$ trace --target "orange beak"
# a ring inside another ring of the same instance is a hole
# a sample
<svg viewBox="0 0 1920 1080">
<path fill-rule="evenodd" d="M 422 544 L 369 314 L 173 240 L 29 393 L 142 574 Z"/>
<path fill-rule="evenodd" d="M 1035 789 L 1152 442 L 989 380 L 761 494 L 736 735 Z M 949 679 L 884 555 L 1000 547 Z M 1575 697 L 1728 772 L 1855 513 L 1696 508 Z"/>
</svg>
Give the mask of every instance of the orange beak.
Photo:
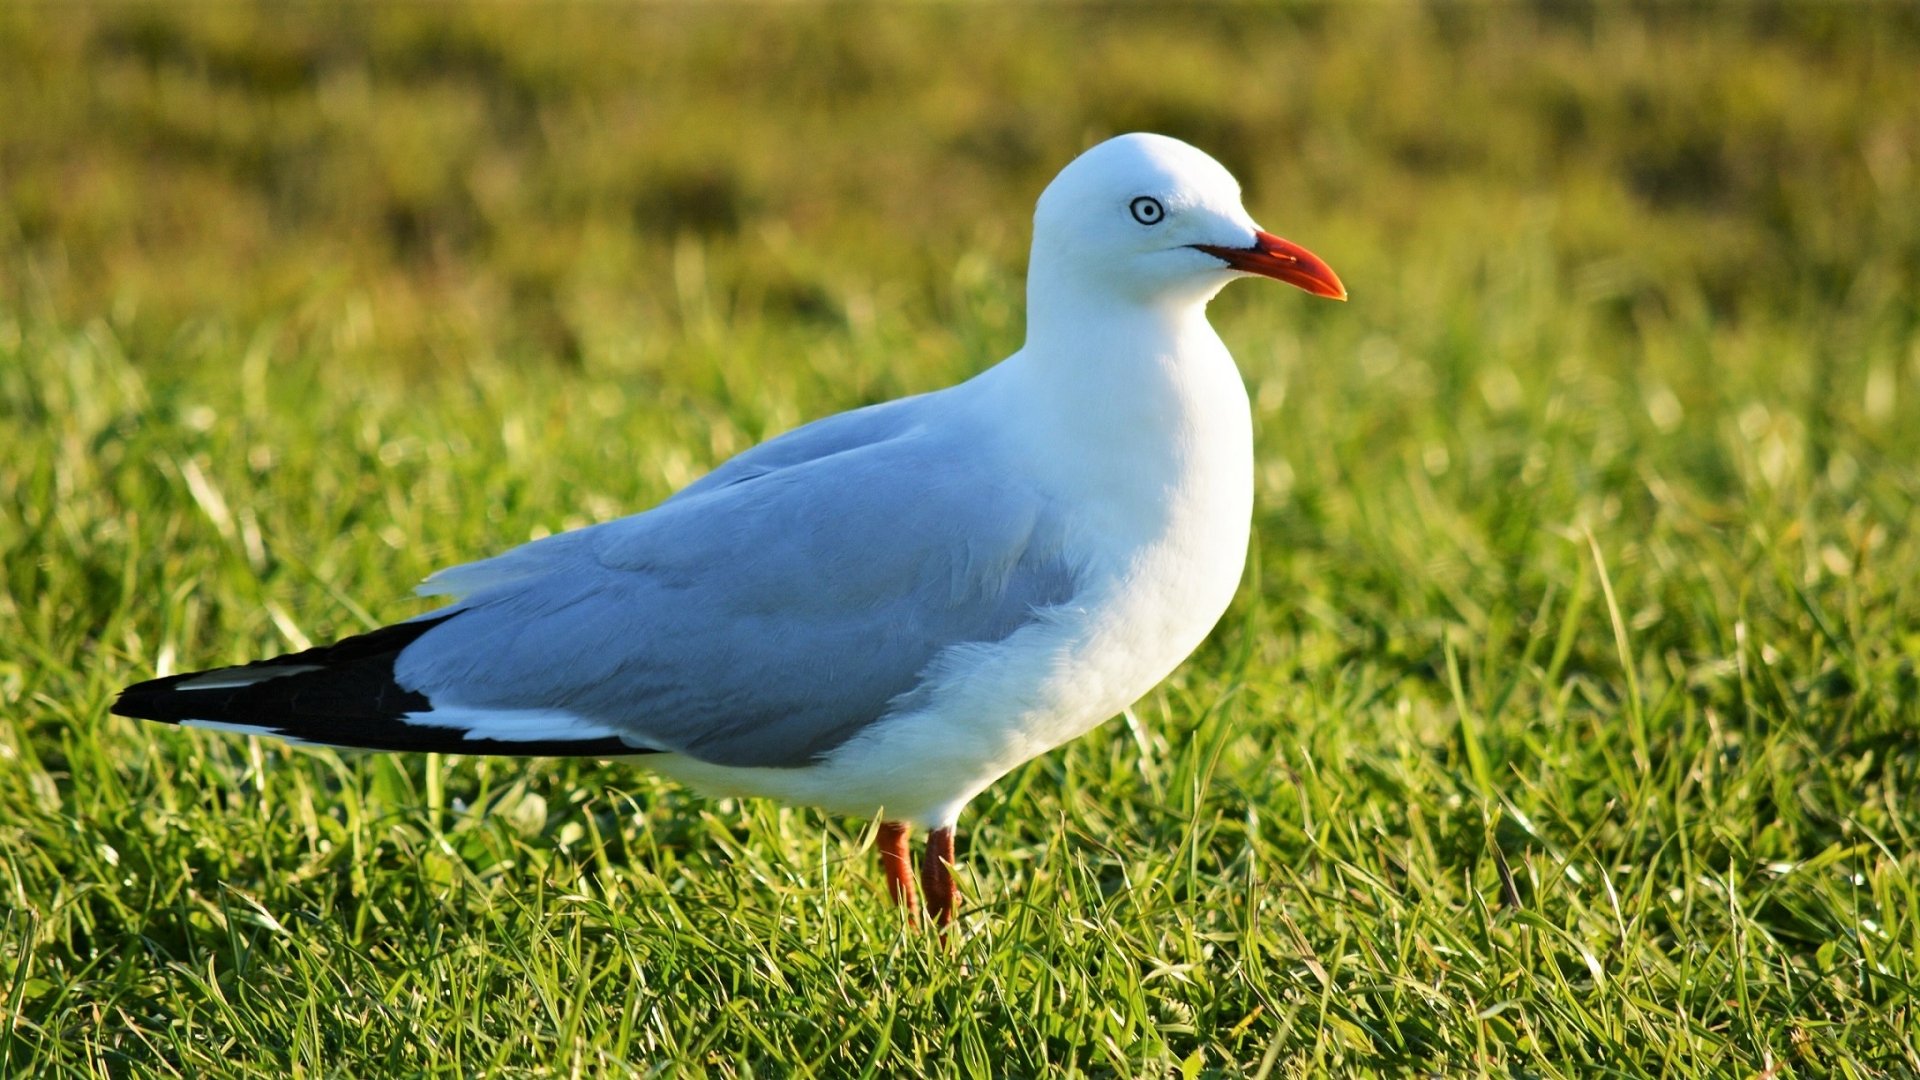
<svg viewBox="0 0 1920 1080">
<path fill-rule="evenodd" d="M 1233 248 L 1201 244 L 1190 245 L 1196 249 L 1218 258 L 1234 269 L 1276 279 L 1295 286 L 1314 295 L 1342 301 L 1347 300 L 1347 293 L 1334 271 L 1323 261 L 1302 247 L 1263 231 L 1256 231 L 1254 246 L 1247 248 Z"/>
</svg>

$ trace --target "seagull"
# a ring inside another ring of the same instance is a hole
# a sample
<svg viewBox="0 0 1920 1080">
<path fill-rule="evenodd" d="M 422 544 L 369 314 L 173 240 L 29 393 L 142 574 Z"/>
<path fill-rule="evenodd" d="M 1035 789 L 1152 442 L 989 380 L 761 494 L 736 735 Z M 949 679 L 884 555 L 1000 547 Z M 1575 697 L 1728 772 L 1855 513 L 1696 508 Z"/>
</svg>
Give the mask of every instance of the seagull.
<svg viewBox="0 0 1920 1080">
<path fill-rule="evenodd" d="M 1256 274 L 1342 301 L 1346 290 L 1323 260 L 1254 224 L 1232 174 L 1204 152 L 1174 138 L 1136 132 L 1087 149 L 1045 188 L 1034 211 L 1025 344 L 1013 355 L 961 384 L 820 419 L 743 452 L 648 511 L 546 537 L 430 576 L 416 591 L 449 602 L 418 617 L 287 656 L 144 681 L 121 692 L 112 713 L 193 727 L 369 750 L 632 759 L 714 797 L 765 797 L 877 821 L 878 858 L 893 904 L 917 912 L 909 840 L 915 826 L 928 832 L 918 877 L 928 919 L 943 931 L 955 920 L 954 829 L 967 802 L 1013 768 L 1091 730 L 1141 698 L 1197 649 L 1237 591 L 1249 543 L 1253 482 L 1252 425 L 1246 386 L 1204 308 L 1230 280 Z"/>
</svg>

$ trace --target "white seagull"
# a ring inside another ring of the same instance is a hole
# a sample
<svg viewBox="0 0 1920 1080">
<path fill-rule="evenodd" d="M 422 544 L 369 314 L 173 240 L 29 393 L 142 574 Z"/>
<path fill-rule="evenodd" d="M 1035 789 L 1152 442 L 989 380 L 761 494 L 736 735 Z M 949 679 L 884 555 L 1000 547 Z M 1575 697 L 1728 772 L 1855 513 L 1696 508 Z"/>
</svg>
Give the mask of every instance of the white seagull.
<svg viewBox="0 0 1920 1080">
<path fill-rule="evenodd" d="M 1243 208 L 1237 180 L 1208 154 L 1166 136 L 1133 133 L 1102 142 L 1071 162 L 1041 194 L 1033 221 L 1026 344 L 1009 358 L 958 386 L 822 418 L 742 453 L 649 511 L 546 538 L 432 575 L 417 591 L 451 601 L 427 614 L 329 645 L 259 662 L 156 679 L 127 688 L 112 707 L 119 715 L 345 747 L 472 754 L 631 757 L 711 795 L 768 797 L 879 820 L 880 859 L 894 903 L 915 909 L 907 840 L 914 825 L 930 831 L 919 874 L 928 912 L 942 928 L 954 919 L 953 828 L 968 801 L 1016 766 L 1089 731 L 1147 693 L 1199 646 L 1229 604 L 1242 573 L 1249 538 L 1253 463 L 1249 399 L 1231 356 L 1204 316 L 1207 302 L 1236 276 L 1266 275 L 1323 297 L 1346 298 L 1336 274 L 1309 251 L 1261 230 Z"/>
</svg>

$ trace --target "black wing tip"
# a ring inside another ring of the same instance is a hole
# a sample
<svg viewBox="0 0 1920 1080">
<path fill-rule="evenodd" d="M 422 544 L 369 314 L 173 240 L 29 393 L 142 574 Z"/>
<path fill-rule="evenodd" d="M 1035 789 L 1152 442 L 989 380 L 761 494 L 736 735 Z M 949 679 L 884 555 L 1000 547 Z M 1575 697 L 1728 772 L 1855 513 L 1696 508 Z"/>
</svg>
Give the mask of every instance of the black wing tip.
<svg viewBox="0 0 1920 1080">
<path fill-rule="evenodd" d="M 400 651 L 452 614 L 391 625 L 328 645 L 235 667 L 188 672 L 143 681 L 124 688 L 107 710 L 113 715 L 177 725 L 199 721 L 250 728 L 260 735 L 313 744 L 391 752 L 430 752 L 483 756 L 617 758 L 658 752 L 607 735 L 579 739 L 509 740 L 467 737 L 467 728 L 409 719 L 434 711 L 429 699 L 394 682 L 394 663 Z M 216 672 L 291 666 L 314 669 L 268 677 L 252 683 L 181 690 L 181 684 Z"/>
<path fill-rule="evenodd" d="M 132 688 L 122 691 L 119 697 L 108 706 L 108 714 L 134 719 L 145 720 L 171 724 L 177 724 L 179 720 L 158 714 L 162 711 L 142 704 L 138 699 L 129 700 L 128 693 Z"/>
<path fill-rule="evenodd" d="M 107 710 L 114 715 L 172 724 L 198 720 L 223 722 L 259 728 L 262 734 L 278 734 L 315 741 L 330 741 L 323 735 L 306 735 L 294 730 L 360 714 L 364 721 L 376 714 L 395 721 L 404 713 L 431 709 L 428 699 L 396 684 L 393 667 L 401 650 L 458 612 L 385 626 L 329 644 L 245 664 L 175 674 L 142 681 L 122 689 Z M 183 683 L 230 670 L 262 673 L 257 681 L 182 690 Z M 272 668 L 302 668 L 298 671 L 274 672 Z"/>
<path fill-rule="evenodd" d="M 196 717 L 182 707 L 184 700 L 173 688 L 180 681 L 198 676 L 204 672 L 193 672 L 142 681 L 121 689 L 107 710 L 113 715 L 173 724 Z"/>
</svg>

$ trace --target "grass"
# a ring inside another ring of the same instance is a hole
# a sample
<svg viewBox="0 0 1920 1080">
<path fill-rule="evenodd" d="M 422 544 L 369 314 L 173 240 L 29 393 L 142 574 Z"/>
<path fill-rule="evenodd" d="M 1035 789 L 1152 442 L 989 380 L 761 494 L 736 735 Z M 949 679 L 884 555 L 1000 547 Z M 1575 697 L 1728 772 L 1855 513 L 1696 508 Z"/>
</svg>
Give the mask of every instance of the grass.
<svg viewBox="0 0 1920 1080">
<path fill-rule="evenodd" d="M 0 746 L 0 1076 L 1473 1074 L 1865 1076 L 1918 1073 L 1920 690 L 1920 20 L 1906 6 L 977 9 L 4 6 L 0 20 Z M 1242 284 L 1215 306 L 1257 404 L 1257 537 L 1245 588 L 1210 643 L 1131 715 L 1008 776 L 963 819 L 967 930 L 949 950 L 889 914 L 862 824 L 768 805 L 709 803 L 620 765 L 339 755 L 107 718 L 123 683 L 299 647 L 421 610 L 406 591 L 431 568 L 648 505 L 734 451 L 814 416 L 960 379 L 1017 346 L 1026 213 L 1049 174 L 1096 136 L 1143 126 L 1190 138 L 1239 172 L 1260 220 L 1327 257 L 1355 294 L 1344 308 Z"/>
</svg>

